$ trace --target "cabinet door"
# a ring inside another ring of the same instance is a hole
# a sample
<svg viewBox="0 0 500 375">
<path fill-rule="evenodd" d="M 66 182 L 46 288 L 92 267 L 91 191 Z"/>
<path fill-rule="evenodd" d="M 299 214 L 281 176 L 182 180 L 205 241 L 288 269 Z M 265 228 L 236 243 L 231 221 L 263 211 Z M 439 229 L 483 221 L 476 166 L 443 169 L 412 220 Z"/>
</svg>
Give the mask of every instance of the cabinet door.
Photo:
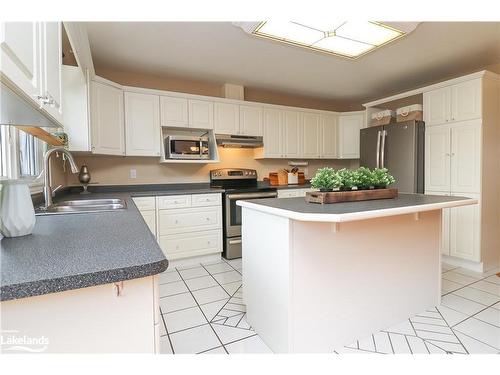
<svg viewBox="0 0 500 375">
<path fill-rule="evenodd" d="M 284 111 L 283 114 L 284 155 L 285 158 L 301 157 L 301 135 L 300 113 L 295 111 Z"/>
<path fill-rule="evenodd" d="M 188 100 L 184 98 L 180 98 L 172 97 L 160 96 L 161 118 L 161 126 L 178 127 L 189 127 L 188 118 Z"/>
<path fill-rule="evenodd" d="M 339 118 L 339 158 L 346 159 L 355 159 L 359 158 L 360 134 L 360 130 L 363 128 L 364 118 L 363 114 L 357 114 L 353 115 L 341 115 Z"/>
<path fill-rule="evenodd" d="M 461 121 L 479 118 L 482 116 L 481 99 L 481 79 L 476 79 L 476 80 L 464 82 L 459 84 L 453 85 L 451 88 L 451 121 Z"/>
<path fill-rule="evenodd" d="M 124 117 L 123 94 L 121 89 L 105 84 L 97 82 L 91 82 L 91 104 L 90 108 L 91 116 L 92 152 L 98 154 L 121 155 L 125 155 L 124 128 Z"/>
<path fill-rule="evenodd" d="M 423 108 L 426 126 L 442 124 L 448 122 L 450 119 L 450 95 L 451 89 L 448 87 L 446 87 L 423 93 L 424 99 L 424 104 Z"/>
<path fill-rule="evenodd" d="M 426 128 L 425 143 L 425 191 L 450 191 L 450 128 L 446 125 L 441 126 Z"/>
<path fill-rule="evenodd" d="M 320 156 L 325 159 L 337 157 L 337 117 L 334 115 L 320 115 Z"/>
<path fill-rule="evenodd" d="M 474 205 L 452 208 L 450 210 L 450 255 L 461 258 L 474 261 L 480 261 L 480 204 Z M 479 199 L 479 194 L 451 194 L 456 195 L 467 196 L 471 198 Z"/>
<path fill-rule="evenodd" d="M 474 120 L 462 123 L 452 124 L 451 129 L 451 191 L 455 193 L 463 192 L 470 193 L 480 193 L 481 163 L 481 120 Z"/>
<path fill-rule="evenodd" d="M 262 136 L 263 134 L 262 128 L 263 116 L 263 111 L 261 107 L 240 105 L 240 134 L 250 136 Z"/>
<path fill-rule="evenodd" d="M 43 66 L 42 70 L 43 78 L 43 96 L 48 97 L 48 103 L 43 104 L 43 108 L 58 121 L 62 123 L 62 92 L 61 87 L 62 47 L 62 33 L 61 28 L 62 26 L 60 22 L 42 22 L 42 44 Z"/>
<path fill-rule="evenodd" d="M 319 145 L 320 139 L 320 115 L 313 113 L 303 113 L 301 117 L 302 117 L 302 158 L 320 158 L 320 149 Z"/>
<path fill-rule="evenodd" d="M 281 111 L 276 110 L 272 109 L 263 109 L 263 132 L 264 152 L 264 156 L 268 158 L 279 158 L 283 157 L 283 146 L 282 123 L 282 115 Z"/>
<path fill-rule="evenodd" d="M 160 123 L 159 96 L 155 95 L 126 92 L 124 94 L 125 109 L 126 145 L 126 156 L 160 156 Z"/>
<path fill-rule="evenodd" d="M 37 100 L 36 97 L 41 94 L 40 75 L 39 67 L 40 63 L 39 35 L 40 29 L 39 23 L 33 22 L 2 22 L 0 25 L 0 69 L 17 87 L 33 100 Z"/>
<path fill-rule="evenodd" d="M 213 102 L 206 101 L 200 100 L 188 100 L 189 112 L 189 127 L 195 128 L 206 129 L 214 129 L 214 107 Z"/>
<path fill-rule="evenodd" d="M 234 104 L 224 103 L 215 103 L 214 106 L 215 119 L 214 128 L 216 134 L 225 134 L 234 135 L 239 134 L 240 122 L 239 110 L 239 106 Z"/>
<path fill-rule="evenodd" d="M 154 236 L 156 237 L 156 211 L 140 211 L 141 214 L 148 227 Z"/>
</svg>

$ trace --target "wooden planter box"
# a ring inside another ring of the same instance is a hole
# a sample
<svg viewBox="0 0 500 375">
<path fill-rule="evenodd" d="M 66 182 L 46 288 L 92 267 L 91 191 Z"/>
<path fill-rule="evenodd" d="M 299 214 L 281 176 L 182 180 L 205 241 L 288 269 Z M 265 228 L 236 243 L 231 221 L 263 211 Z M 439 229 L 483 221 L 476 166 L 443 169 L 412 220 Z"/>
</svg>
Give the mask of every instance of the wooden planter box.
<svg viewBox="0 0 500 375">
<path fill-rule="evenodd" d="M 388 189 L 382 189 L 345 191 L 327 192 L 321 192 L 317 191 L 313 192 L 307 192 L 306 195 L 305 200 L 310 203 L 318 203 L 323 204 L 358 201 L 385 199 L 391 199 L 398 196 L 398 190 L 394 188 L 390 188 Z"/>
</svg>

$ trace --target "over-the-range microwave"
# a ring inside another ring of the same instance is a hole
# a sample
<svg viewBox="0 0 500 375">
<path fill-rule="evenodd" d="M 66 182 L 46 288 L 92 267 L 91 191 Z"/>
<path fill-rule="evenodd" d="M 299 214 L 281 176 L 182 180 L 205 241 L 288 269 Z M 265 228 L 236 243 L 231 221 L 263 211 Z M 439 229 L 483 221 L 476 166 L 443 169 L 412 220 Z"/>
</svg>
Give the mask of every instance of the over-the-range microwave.
<svg viewBox="0 0 500 375">
<path fill-rule="evenodd" d="M 208 137 L 171 135 L 173 136 L 168 136 L 164 139 L 165 147 L 165 159 L 209 159 L 210 155 L 209 142 Z"/>
</svg>

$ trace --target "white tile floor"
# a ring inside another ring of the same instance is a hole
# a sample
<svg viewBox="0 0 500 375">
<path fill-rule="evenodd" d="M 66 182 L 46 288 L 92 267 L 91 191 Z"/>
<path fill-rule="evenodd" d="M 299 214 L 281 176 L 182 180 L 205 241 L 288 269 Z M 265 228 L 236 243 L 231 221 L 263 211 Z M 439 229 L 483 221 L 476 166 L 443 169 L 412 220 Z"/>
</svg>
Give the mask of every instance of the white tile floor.
<svg viewBox="0 0 500 375">
<path fill-rule="evenodd" d="M 273 353 L 246 322 L 245 306 L 242 299 L 241 276 L 241 259 L 222 261 L 170 269 L 160 275 L 160 308 L 163 320 L 161 331 L 161 353 L 205 353 L 216 354 L 239 353 Z M 500 354 L 500 278 L 495 275 L 500 269 L 481 274 L 443 264 L 442 283 L 442 304 L 385 330 L 377 332 L 366 338 L 362 338 L 334 353 L 408 353 L 412 354 L 455 353 L 462 354 L 485 353 Z"/>
</svg>

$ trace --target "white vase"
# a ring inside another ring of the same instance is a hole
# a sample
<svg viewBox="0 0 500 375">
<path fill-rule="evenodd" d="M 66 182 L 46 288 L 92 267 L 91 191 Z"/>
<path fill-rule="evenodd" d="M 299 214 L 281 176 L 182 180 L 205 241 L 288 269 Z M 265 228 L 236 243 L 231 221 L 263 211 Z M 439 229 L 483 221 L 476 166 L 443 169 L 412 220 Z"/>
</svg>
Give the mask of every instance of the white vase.
<svg viewBox="0 0 500 375">
<path fill-rule="evenodd" d="M 30 192 L 27 181 L 17 180 L 5 180 L 0 182 L 1 187 L 0 192 L 0 232 L 6 237 L 16 237 L 31 234 L 36 221 L 35 214 Z"/>
</svg>

